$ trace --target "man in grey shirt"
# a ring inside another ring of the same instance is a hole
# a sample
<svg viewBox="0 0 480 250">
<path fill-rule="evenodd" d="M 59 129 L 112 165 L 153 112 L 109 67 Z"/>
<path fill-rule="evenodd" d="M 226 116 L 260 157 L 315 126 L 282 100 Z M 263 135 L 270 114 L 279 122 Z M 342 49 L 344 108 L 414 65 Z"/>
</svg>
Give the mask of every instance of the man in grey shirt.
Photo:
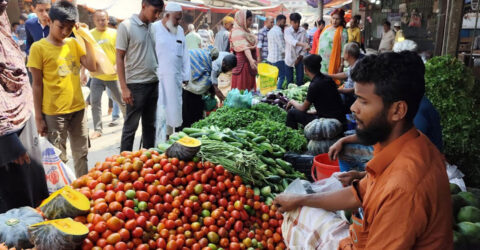
<svg viewBox="0 0 480 250">
<path fill-rule="evenodd" d="M 164 4 L 163 0 L 142 0 L 142 8 L 140 14 L 135 14 L 131 17 L 123 21 L 119 26 L 117 31 L 116 50 L 116 57 L 118 78 L 122 92 L 122 97 L 127 106 L 126 112 L 126 116 L 122 133 L 120 151 L 132 151 L 136 129 L 137 130 L 140 118 L 142 118 L 142 128 L 143 148 L 149 148 L 154 147 L 155 135 L 155 119 L 156 107 L 158 96 L 158 79 L 156 74 L 157 60 L 155 50 L 154 42 L 150 32 L 150 24 L 158 19 L 160 14 L 163 10 Z"/>
</svg>

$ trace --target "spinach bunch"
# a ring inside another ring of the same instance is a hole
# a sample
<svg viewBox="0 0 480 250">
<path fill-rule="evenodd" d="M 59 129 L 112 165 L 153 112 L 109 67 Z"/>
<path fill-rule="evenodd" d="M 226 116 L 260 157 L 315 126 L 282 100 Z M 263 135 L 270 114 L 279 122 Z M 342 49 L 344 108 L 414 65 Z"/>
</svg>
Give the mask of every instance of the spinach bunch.
<svg viewBox="0 0 480 250">
<path fill-rule="evenodd" d="M 259 135 L 267 137 L 273 144 L 277 144 L 284 148 L 288 151 L 297 152 L 299 153 L 304 151 L 307 143 L 307 141 L 302 130 L 295 130 L 291 128 L 286 126 L 285 123 L 280 123 L 275 121 L 269 120 L 264 120 L 262 121 L 257 121 L 247 126 L 246 129 L 251 131 Z"/>
</svg>

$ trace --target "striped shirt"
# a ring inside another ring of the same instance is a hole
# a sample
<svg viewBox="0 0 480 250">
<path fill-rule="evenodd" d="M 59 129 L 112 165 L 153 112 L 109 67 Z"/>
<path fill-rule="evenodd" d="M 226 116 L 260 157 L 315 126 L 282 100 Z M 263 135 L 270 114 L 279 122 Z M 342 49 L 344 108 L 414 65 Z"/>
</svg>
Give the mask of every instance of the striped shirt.
<svg viewBox="0 0 480 250">
<path fill-rule="evenodd" d="M 269 49 L 268 42 L 268 35 L 267 35 L 270 29 L 266 28 L 268 27 L 263 27 L 258 33 L 258 41 L 257 48 L 259 48 L 261 53 L 261 60 L 267 59 L 268 55 L 268 47 Z"/>
<path fill-rule="evenodd" d="M 269 47 L 267 61 L 270 63 L 275 63 L 279 61 L 283 61 L 285 57 L 285 41 L 283 32 L 281 28 L 277 25 L 275 25 L 268 33 L 268 49 Z"/>
</svg>

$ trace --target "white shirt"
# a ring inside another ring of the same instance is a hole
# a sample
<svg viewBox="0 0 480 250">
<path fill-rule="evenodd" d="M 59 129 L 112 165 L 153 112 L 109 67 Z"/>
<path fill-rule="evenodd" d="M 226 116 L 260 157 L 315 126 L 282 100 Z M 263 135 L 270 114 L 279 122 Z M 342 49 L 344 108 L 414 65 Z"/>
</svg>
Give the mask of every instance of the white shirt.
<svg viewBox="0 0 480 250">
<path fill-rule="evenodd" d="M 285 29 L 285 45 L 286 43 L 285 50 L 285 64 L 290 67 L 294 67 L 295 66 L 295 62 L 299 56 L 303 56 L 306 54 L 306 50 L 301 46 L 297 46 L 295 45 L 299 42 L 307 43 L 308 41 L 307 35 L 305 30 L 303 27 L 299 27 L 298 31 L 296 33 L 294 30 L 292 26 L 291 26 Z"/>
<path fill-rule="evenodd" d="M 269 47 L 267 61 L 271 63 L 274 63 L 285 60 L 285 41 L 284 34 L 281 28 L 277 25 L 275 25 L 268 33 L 267 38 L 268 36 L 268 49 Z"/>
<path fill-rule="evenodd" d="M 395 34 L 393 30 L 391 28 L 388 32 L 384 33 L 383 32 L 382 38 L 380 42 L 379 48 L 379 52 L 387 52 L 392 51 L 395 39 Z"/>
<path fill-rule="evenodd" d="M 157 141 L 162 140 L 164 136 L 159 140 L 159 131 L 167 125 L 174 128 L 182 125 L 182 81 L 190 81 L 190 63 L 188 49 L 186 45 L 184 31 L 180 25 L 177 29 L 177 34 L 171 34 L 160 20 L 152 24 L 152 31 L 155 43 L 155 49 L 158 60 L 158 65 L 157 72 L 159 80 L 159 88 L 157 108 Z"/>
</svg>

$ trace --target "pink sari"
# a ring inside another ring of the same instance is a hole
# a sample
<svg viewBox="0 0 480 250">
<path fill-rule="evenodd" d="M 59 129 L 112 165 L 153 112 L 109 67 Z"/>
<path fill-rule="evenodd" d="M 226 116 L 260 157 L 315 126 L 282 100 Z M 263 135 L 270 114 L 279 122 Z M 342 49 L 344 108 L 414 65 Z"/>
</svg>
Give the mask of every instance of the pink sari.
<svg viewBox="0 0 480 250">
<path fill-rule="evenodd" d="M 252 55 L 254 59 L 256 59 L 255 46 L 256 48 L 257 41 L 256 37 L 251 32 L 248 28 L 246 24 L 246 10 L 239 10 L 235 16 L 235 20 L 231 35 L 231 46 L 237 58 L 237 66 L 233 69 L 232 74 L 232 88 L 236 88 L 242 90 L 256 90 L 256 83 L 255 78 L 257 71 L 252 69 L 245 54 L 245 50 L 250 50 Z"/>
</svg>

